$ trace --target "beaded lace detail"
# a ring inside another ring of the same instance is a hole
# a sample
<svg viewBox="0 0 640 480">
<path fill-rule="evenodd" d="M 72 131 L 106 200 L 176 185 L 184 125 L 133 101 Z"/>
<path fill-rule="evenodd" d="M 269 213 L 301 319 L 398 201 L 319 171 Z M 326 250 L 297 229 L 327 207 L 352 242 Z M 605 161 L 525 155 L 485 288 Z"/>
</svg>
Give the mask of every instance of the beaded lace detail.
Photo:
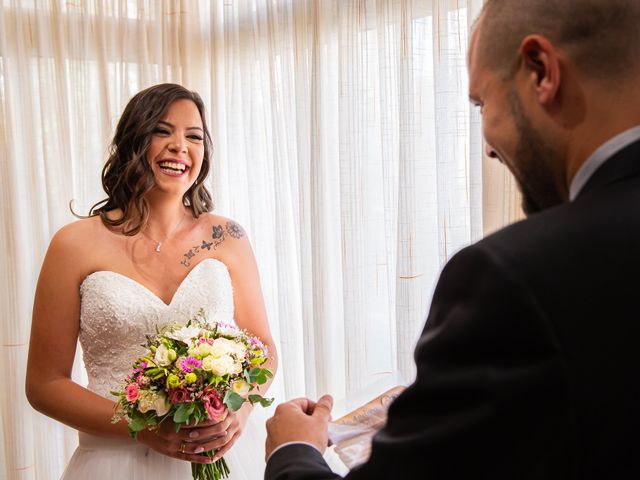
<svg viewBox="0 0 640 480">
<path fill-rule="evenodd" d="M 204 309 L 209 320 L 233 323 L 233 290 L 228 270 L 225 264 L 215 259 L 209 258 L 202 261 L 191 270 L 180 285 L 168 305 L 143 285 L 121 274 L 110 271 L 97 271 L 90 274 L 84 279 L 80 287 L 81 305 L 79 340 L 83 350 L 83 357 L 89 380 L 88 389 L 114 401 L 110 391 L 119 390 L 125 378 L 130 372 L 133 362 L 145 353 L 145 335 L 155 333 L 157 328 L 169 323 L 184 324 L 197 313 L 200 308 Z"/>
</svg>

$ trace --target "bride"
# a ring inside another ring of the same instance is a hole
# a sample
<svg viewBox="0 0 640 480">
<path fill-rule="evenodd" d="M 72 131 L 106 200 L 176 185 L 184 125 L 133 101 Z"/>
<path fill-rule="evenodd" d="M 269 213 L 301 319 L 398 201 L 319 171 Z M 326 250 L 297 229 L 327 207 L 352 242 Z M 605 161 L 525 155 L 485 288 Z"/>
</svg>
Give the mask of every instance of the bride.
<svg viewBox="0 0 640 480">
<path fill-rule="evenodd" d="M 107 199 L 93 206 L 88 217 L 61 228 L 52 239 L 41 270 L 35 296 L 26 385 L 27 398 L 35 409 L 78 430 L 80 443 L 64 473 L 63 479 L 191 479 L 190 462 L 205 463 L 209 460 L 200 452 L 216 450 L 215 461 L 224 454 L 231 471 L 230 479 L 254 480 L 263 476 L 264 424 L 248 403 L 221 422 L 208 421 L 176 433 L 168 421 L 157 431 L 142 431 L 135 440 L 130 438 L 125 422 L 112 423 L 115 399 L 109 392 L 119 390 L 134 360 L 144 353 L 145 334 L 154 333 L 157 326 L 172 322 L 186 323 L 202 307 L 210 320 L 233 322 L 262 339 L 269 348 L 271 359 L 265 366 L 275 371 L 277 364 L 276 350 L 268 326 L 256 263 L 244 230 L 235 221 L 212 214 L 212 199 L 204 184 L 211 165 L 211 142 L 200 96 L 176 84 L 162 84 L 143 90 L 130 100 L 118 124 L 109 157 L 101 176 Z M 71 381 L 71 371 L 78 338 L 81 344 L 89 381 L 87 389 Z M 269 385 L 261 385 L 261 395 Z"/>
</svg>

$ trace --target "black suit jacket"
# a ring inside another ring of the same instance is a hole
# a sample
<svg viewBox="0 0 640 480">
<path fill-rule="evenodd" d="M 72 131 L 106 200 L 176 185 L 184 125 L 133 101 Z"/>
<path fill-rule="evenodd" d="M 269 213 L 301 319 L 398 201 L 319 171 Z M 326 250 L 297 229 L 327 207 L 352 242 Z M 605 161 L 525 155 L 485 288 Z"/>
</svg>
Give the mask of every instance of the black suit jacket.
<svg viewBox="0 0 640 480">
<path fill-rule="evenodd" d="M 459 252 L 444 268 L 435 292 L 427 322 L 416 349 L 417 379 L 391 406 L 387 426 L 375 437 L 369 462 L 347 475 L 348 480 L 401 479 L 613 479 L 640 478 L 640 175 L 640 141 L 611 157 L 590 179 L 575 201 L 555 207 L 507 228 Z M 310 447 L 297 445 L 278 450 L 267 463 L 266 480 L 322 480 L 335 478 L 318 452 Z"/>
</svg>

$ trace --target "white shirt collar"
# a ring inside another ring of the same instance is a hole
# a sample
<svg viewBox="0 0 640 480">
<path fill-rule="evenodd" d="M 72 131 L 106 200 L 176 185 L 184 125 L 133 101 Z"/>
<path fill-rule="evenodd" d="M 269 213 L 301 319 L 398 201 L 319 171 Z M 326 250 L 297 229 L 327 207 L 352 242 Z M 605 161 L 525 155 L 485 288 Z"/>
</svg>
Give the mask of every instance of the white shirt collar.
<svg viewBox="0 0 640 480">
<path fill-rule="evenodd" d="M 612 138 L 599 147 L 582 165 L 572 180 L 569 193 L 570 201 L 574 200 L 591 177 L 607 160 L 626 147 L 640 139 L 640 126 L 636 126 L 621 133 Z"/>
</svg>

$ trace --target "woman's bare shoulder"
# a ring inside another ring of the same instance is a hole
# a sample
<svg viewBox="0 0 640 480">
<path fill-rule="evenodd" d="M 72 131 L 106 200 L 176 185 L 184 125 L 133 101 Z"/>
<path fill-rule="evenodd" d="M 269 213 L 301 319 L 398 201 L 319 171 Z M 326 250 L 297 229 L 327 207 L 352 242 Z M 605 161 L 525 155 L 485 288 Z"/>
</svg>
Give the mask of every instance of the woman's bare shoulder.
<svg viewBox="0 0 640 480">
<path fill-rule="evenodd" d="M 54 243 L 62 247 L 79 248 L 87 244 L 88 241 L 96 240 L 101 235 L 105 229 L 99 216 L 91 216 L 93 217 L 84 218 L 77 220 L 62 227 L 52 236 L 52 246 Z"/>
<path fill-rule="evenodd" d="M 109 231 L 104 226 L 99 216 L 94 216 L 75 221 L 60 228 L 53 236 L 51 240 L 47 255 L 50 256 L 57 256 L 66 261 L 67 263 L 76 265 L 81 270 L 90 269 L 93 262 L 95 261 L 97 253 L 97 246 L 104 244 L 105 236 L 109 235 Z"/>
<path fill-rule="evenodd" d="M 210 237 L 207 241 L 212 243 L 214 250 L 228 262 L 232 262 L 239 257 L 243 257 L 250 251 L 250 247 L 247 235 L 245 229 L 236 221 L 227 217 L 211 213 L 205 213 L 202 220 L 205 223 L 208 234 Z"/>
<path fill-rule="evenodd" d="M 207 213 L 202 215 L 204 216 L 203 220 L 211 230 L 213 239 L 232 239 L 239 240 L 246 237 L 246 233 L 243 227 L 236 221 L 230 218 L 211 213 Z"/>
</svg>

